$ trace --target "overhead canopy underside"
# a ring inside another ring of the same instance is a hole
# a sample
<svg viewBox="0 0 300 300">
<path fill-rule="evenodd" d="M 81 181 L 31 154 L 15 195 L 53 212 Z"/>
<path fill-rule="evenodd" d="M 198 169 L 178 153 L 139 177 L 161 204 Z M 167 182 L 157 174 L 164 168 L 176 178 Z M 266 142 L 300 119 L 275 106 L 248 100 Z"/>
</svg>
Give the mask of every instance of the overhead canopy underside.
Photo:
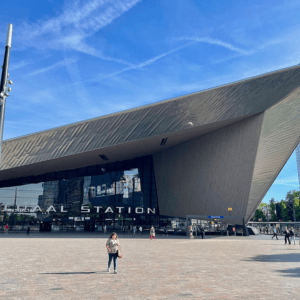
<svg viewBox="0 0 300 300">
<path fill-rule="evenodd" d="M 264 113 L 248 204 L 246 218 L 250 217 L 296 146 L 300 136 L 299 105 L 300 65 L 223 86 L 134 109 L 77 123 L 9 140 L 3 142 L 2 163 L 0 170 L 0 186 L 8 186 L 11 179 L 34 176 L 57 171 L 73 169 L 87 166 L 131 159 L 135 157 L 153 154 L 172 147 L 261 113 Z M 165 145 L 161 146 L 162 139 L 167 139 Z M 104 160 L 99 155 L 105 155 L 109 160 Z"/>
</svg>

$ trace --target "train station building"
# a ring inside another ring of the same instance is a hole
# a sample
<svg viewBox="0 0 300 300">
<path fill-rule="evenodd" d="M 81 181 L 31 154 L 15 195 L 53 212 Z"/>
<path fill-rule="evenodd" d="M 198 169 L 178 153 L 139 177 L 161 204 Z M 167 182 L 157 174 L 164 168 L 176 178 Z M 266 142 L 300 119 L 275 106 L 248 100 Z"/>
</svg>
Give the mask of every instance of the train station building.
<svg viewBox="0 0 300 300">
<path fill-rule="evenodd" d="M 156 226 L 166 225 L 171 219 L 194 215 L 207 221 L 211 216 L 220 217 L 228 224 L 244 224 L 251 218 L 262 199 L 299 142 L 300 138 L 300 65 L 226 85 L 137 108 L 52 129 L 4 141 L 2 149 L 2 164 L 0 170 L 0 201 L 6 214 L 27 214 L 35 222 L 43 222 L 46 231 L 51 224 L 63 225 L 67 228 L 75 228 L 83 222 L 85 227 L 92 230 L 105 224 L 116 227 L 129 225 Z"/>
</svg>

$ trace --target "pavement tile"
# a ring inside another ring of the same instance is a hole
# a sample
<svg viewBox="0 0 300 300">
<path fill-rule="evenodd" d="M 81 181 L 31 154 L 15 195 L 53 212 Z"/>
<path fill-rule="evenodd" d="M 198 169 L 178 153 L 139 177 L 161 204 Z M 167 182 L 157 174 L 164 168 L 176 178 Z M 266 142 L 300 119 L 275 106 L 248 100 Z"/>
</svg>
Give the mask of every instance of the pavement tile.
<svg viewBox="0 0 300 300">
<path fill-rule="evenodd" d="M 108 236 L 97 234 L 49 234 L 37 233 L 28 237 L 18 233 L 5 236 L 0 234 L 1 251 L 5 254 L 0 261 L 0 299 L 120 299 L 239 299 L 300 299 L 300 248 L 299 241 L 294 245 L 285 245 L 282 237 L 277 240 L 271 240 L 271 236 L 264 235 L 245 237 L 221 237 L 207 236 L 204 240 L 197 238 L 190 240 L 182 236 L 171 236 L 165 237 L 158 235 L 155 243 L 145 236 L 134 238 L 127 236 L 120 236 L 123 258 L 118 260 L 118 274 L 106 273 L 108 256 L 104 247 Z"/>
</svg>

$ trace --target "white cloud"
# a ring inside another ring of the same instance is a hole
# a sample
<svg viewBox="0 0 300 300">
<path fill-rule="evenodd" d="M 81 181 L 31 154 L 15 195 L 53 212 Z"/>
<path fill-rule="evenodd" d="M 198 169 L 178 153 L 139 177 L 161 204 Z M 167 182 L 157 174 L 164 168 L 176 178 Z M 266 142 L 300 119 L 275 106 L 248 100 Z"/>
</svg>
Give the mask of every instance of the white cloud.
<svg viewBox="0 0 300 300">
<path fill-rule="evenodd" d="M 18 62 L 10 65 L 9 68 L 10 71 L 14 71 L 18 69 L 22 68 L 27 65 L 31 64 L 34 61 L 30 60 L 22 60 Z"/>
<path fill-rule="evenodd" d="M 63 66 L 65 66 L 69 64 L 75 63 L 78 60 L 74 59 L 66 59 L 64 60 L 63 60 L 51 65 L 44 68 L 39 69 L 29 73 L 28 75 L 31 76 L 47 72 L 51 70 L 59 68 Z"/>
<path fill-rule="evenodd" d="M 125 13 L 142 0 L 96 0 L 84 1 L 70 1 L 61 14 L 56 17 L 47 20 L 32 24 L 23 24 L 22 30 L 15 30 L 23 33 L 17 36 L 18 42 L 28 47 L 28 45 L 41 49 L 53 49 L 57 50 L 66 49 L 72 49 L 92 55 L 96 56 L 102 59 L 130 65 L 129 63 L 104 55 L 101 51 L 97 50 L 91 46 L 86 44 L 85 39 L 93 35 L 101 29 L 109 25 L 117 18 Z"/>
<path fill-rule="evenodd" d="M 289 177 L 281 179 L 276 179 L 273 184 L 277 185 L 281 185 L 290 186 L 298 188 L 299 186 L 299 181 L 298 176 L 292 176 L 294 177 Z"/>
<path fill-rule="evenodd" d="M 178 47 L 177 47 L 169 51 L 153 57 L 140 63 L 127 67 L 115 72 L 105 76 L 98 78 L 92 79 L 76 82 L 74 82 L 67 86 L 72 86 L 83 83 L 90 82 L 100 82 L 104 80 L 106 80 L 121 74 L 131 70 L 140 69 L 144 67 L 148 66 L 165 57 L 173 53 L 191 45 L 193 43 L 189 43 L 182 46 Z"/>
<path fill-rule="evenodd" d="M 184 41 L 182 40 L 198 42 L 207 43 L 223 47 L 243 55 L 248 55 L 253 53 L 255 51 L 251 50 L 246 50 L 235 46 L 227 42 L 221 41 L 223 40 L 214 39 L 206 37 L 198 37 L 192 36 L 194 37 L 186 37 L 178 38 L 175 40 Z"/>
</svg>

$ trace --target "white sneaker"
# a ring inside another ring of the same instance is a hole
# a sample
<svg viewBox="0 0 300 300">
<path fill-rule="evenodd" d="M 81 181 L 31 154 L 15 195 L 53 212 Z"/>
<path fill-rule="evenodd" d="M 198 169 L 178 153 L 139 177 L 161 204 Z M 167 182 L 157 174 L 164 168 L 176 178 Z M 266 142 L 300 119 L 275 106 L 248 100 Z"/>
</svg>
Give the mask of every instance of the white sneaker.
<svg viewBox="0 0 300 300">
<path fill-rule="evenodd" d="M 108 267 L 107 272 L 110 272 L 110 269 Z"/>
<path fill-rule="evenodd" d="M 114 274 L 117 274 L 117 271 L 115 269 Z"/>
</svg>

